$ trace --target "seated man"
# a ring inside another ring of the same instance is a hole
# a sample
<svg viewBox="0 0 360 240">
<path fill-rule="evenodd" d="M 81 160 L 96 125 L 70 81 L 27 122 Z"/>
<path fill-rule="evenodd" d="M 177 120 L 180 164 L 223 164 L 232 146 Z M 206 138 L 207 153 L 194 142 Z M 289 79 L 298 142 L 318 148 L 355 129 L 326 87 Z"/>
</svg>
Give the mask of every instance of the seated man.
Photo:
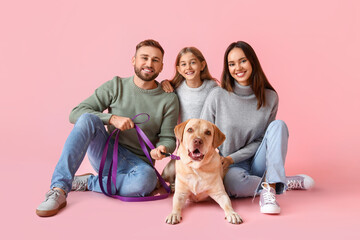
<svg viewBox="0 0 360 240">
<path fill-rule="evenodd" d="M 139 126 L 156 147 L 150 153 L 151 157 L 157 161 L 164 157 L 160 152 L 173 152 L 175 148 L 175 141 L 174 128 L 177 122 L 179 107 L 177 96 L 173 93 L 165 93 L 155 79 L 162 70 L 164 50 L 158 42 L 153 40 L 145 40 L 137 45 L 135 55 L 132 59 L 135 75 L 127 78 L 115 77 L 98 88 L 95 93 L 74 108 L 70 115 L 70 122 L 75 124 L 65 143 L 63 150 L 52 177 L 50 189 L 46 195 L 46 199 L 40 204 L 36 210 L 37 215 L 44 217 L 55 215 L 62 208 L 66 206 L 66 198 L 70 190 L 88 190 L 101 192 L 99 180 L 106 186 L 107 176 L 114 146 L 114 137 L 110 141 L 106 163 L 104 169 L 104 177 L 100 180 L 98 176 L 88 174 L 74 177 L 86 153 L 93 168 L 98 172 L 104 146 L 110 133 L 116 128 L 122 130 L 119 134 L 118 161 L 117 180 L 116 184 L 117 194 L 123 196 L 144 196 L 149 194 L 155 189 L 157 182 L 156 174 L 142 150 L 139 144 L 134 124 L 131 118 L 140 113 L 147 113 L 151 116 L 149 121 Z M 141 122 L 143 116 L 139 116 L 134 122 Z M 108 125 L 108 132 L 105 128 L 104 124 Z M 102 113 L 107 109 L 109 113 Z"/>
</svg>

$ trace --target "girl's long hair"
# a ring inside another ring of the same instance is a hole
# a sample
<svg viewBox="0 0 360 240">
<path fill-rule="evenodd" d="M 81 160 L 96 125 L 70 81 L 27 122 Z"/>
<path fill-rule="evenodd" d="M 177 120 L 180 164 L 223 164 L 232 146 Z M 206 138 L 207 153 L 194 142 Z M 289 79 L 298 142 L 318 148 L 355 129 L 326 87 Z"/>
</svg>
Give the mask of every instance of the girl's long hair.
<svg viewBox="0 0 360 240">
<path fill-rule="evenodd" d="M 179 66 L 180 58 L 185 54 L 189 52 L 195 55 L 197 59 L 201 62 L 205 61 L 205 68 L 201 71 L 200 76 L 201 81 L 208 80 L 213 80 L 217 82 L 219 82 L 214 78 L 212 77 L 210 73 L 205 59 L 202 53 L 197 48 L 193 47 L 186 47 L 182 49 L 181 50 L 176 57 L 175 66 L 175 71 L 176 71 L 175 75 L 171 81 L 170 82 L 174 89 L 178 88 L 180 85 L 185 79 L 177 70 L 177 66 Z"/>
</svg>

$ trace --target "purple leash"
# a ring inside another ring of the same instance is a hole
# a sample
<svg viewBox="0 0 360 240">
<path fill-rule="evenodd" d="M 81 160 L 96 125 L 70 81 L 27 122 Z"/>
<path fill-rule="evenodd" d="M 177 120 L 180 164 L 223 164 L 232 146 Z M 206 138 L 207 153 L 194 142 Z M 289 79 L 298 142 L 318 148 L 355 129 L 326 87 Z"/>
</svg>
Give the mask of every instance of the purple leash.
<svg viewBox="0 0 360 240">
<path fill-rule="evenodd" d="M 171 192 L 170 187 L 166 184 L 164 180 L 154 166 L 149 153 L 146 146 L 147 144 L 151 150 L 155 148 L 145 134 L 137 124 L 141 124 L 145 123 L 150 120 L 150 116 L 146 113 L 139 113 L 131 119 L 134 121 L 134 119 L 141 115 L 147 115 L 148 118 L 145 122 L 135 123 L 135 127 L 140 145 L 145 155 L 146 155 L 155 171 L 156 174 L 161 184 L 165 189 L 167 193 L 165 194 L 155 196 L 135 197 L 126 197 L 117 195 L 112 193 L 111 182 L 115 185 L 115 192 L 117 192 L 116 187 L 117 166 L 118 162 L 118 135 L 120 131 L 119 129 L 115 129 L 108 138 L 105 144 L 102 157 L 100 164 L 99 171 L 99 181 L 100 187 L 103 193 L 108 196 L 124 201 L 130 202 L 134 202 L 158 200 L 167 198 Z M 108 148 L 111 137 L 116 133 L 113 154 L 113 159 L 110 164 L 107 182 L 107 192 L 105 191 L 102 180 L 104 167 L 105 165 Z M 179 160 L 180 158 L 172 154 L 162 153 L 164 155 L 169 156 L 173 159 Z"/>
</svg>

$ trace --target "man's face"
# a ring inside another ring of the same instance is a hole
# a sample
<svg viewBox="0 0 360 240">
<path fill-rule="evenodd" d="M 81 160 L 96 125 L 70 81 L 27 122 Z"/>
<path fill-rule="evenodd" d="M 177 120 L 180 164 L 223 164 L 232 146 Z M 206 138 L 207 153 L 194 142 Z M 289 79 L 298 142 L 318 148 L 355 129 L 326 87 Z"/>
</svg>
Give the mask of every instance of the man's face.
<svg viewBox="0 0 360 240">
<path fill-rule="evenodd" d="M 149 46 L 143 46 L 137 50 L 136 54 L 132 59 L 132 63 L 134 67 L 135 74 L 141 79 L 144 81 L 151 81 L 155 79 L 159 74 L 162 70 L 163 66 L 163 57 L 161 51 L 157 48 Z"/>
</svg>

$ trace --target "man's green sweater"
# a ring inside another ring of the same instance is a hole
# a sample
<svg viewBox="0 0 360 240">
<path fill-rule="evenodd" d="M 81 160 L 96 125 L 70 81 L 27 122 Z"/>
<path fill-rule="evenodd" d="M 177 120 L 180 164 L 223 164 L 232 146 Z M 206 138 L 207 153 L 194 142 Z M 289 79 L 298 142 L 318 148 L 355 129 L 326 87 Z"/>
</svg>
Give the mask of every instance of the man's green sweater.
<svg viewBox="0 0 360 240">
<path fill-rule="evenodd" d="M 94 94 L 82 102 L 76 107 L 72 111 L 69 118 L 71 123 L 75 123 L 80 116 L 84 113 L 91 113 L 96 115 L 102 120 L 104 124 L 107 124 L 109 133 L 114 130 L 114 126 L 109 125 L 110 116 L 114 115 L 131 118 L 140 113 L 148 113 L 150 116 L 150 120 L 143 124 L 137 125 L 142 129 L 154 146 L 164 145 L 170 153 L 174 151 L 176 146 L 176 141 L 174 133 L 174 128 L 177 123 L 179 108 L 179 104 L 178 99 L 175 93 L 165 93 L 159 83 L 156 89 L 147 90 L 137 87 L 134 82 L 134 76 L 126 78 L 115 77 L 95 90 Z M 142 159 L 148 161 L 140 146 L 135 129 L 130 129 L 119 133 L 119 143 Z M 136 118 L 133 122 L 142 122 L 148 118 L 143 115 Z M 107 109 L 107 113 L 102 112 Z"/>
</svg>

